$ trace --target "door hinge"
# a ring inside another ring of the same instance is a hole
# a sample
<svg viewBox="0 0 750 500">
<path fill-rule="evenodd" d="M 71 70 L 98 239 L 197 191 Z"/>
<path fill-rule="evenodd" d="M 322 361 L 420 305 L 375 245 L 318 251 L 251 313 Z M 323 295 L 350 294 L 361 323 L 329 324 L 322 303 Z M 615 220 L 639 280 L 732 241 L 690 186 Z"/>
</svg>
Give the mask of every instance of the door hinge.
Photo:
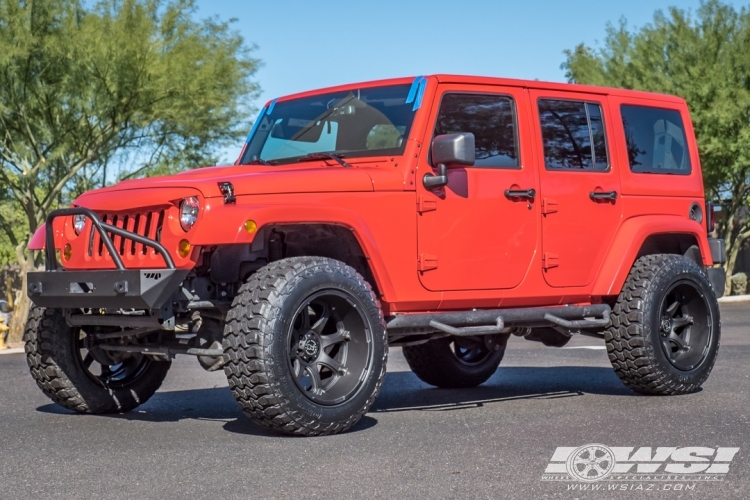
<svg viewBox="0 0 750 500">
<path fill-rule="evenodd" d="M 558 205 L 557 201 L 548 198 L 544 198 L 542 204 L 542 212 L 544 215 L 558 212 Z"/>
<path fill-rule="evenodd" d="M 543 268 L 546 269 L 554 268 L 559 266 L 559 256 L 553 253 L 545 252 L 543 258 Z"/>
<path fill-rule="evenodd" d="M 437 205 L 436 201 L 432 200 L 426 200 L 424 196 L 420 195 L 417 201 L 417 210 L 420 214 L 425 212 L 434 211 L 437 209 Z"/>
<path fill-rule="evenodd" d="M 418 271 L 423 272 L 435 269 L 438 267 L 438 260 L 437 256 L 428 254 L 420 254 L 418 262 Z"/>
</svg>

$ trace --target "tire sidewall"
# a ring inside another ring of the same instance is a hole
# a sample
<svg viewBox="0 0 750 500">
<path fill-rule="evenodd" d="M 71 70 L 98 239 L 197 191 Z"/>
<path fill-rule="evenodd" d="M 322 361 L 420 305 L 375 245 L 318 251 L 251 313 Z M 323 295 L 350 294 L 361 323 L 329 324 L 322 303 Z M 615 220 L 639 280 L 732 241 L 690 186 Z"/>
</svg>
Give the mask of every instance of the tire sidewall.
<svg viewBox="0 0 750 500">
<path fill-rule="evenodd" d="M 670 262 L 669 266 L 662 266 L 651 282 L 644 301 L 644 337 L 652 357 L 661 371 L 667 374 L 673 382 L 687 386 L 701 383 L 708 377 L 717 357 L 720 340 L 720 313 L 714 291 L 702 272 L 693 264 L 685 259 Z M 712 331 L 707 354 L 698 366 L 688 371 L 678 369 L 670 362 L 662 347 L 660 326 L 661 318 L 661 306 L 666 294 L 671 287 L 678 282 L 688 282 L 694 286 L 704 298 L 710 317 Z"/>
<path fill-rule="evenodd" d="M 369 292 L 361 287 L 355 277 L 344 274 L 339 268 L 327 267 L 323 272 L 309 273 L 310 269 L 294 277 L 281 291 L 285 298 L 279 307 L 279 314 L 272 328 L 273 341 L 269 347 L 271 356 L 269 360 L 274 379 L 278 381 L 282 394 L 286 396 L 289 410 L 301 413 L 306 421 L 323 424 L 338 423 L 349 419 L 371 403 L 372 394 L 377 390 L 384 371 L 384 354 L 387 349 L 384 330 L 378 306 L 373 302 Z M 370 332 L 370 348 L 369 371 L 365 380 L 359 387 L 357 393 L 346 401 L 334 406 L 327 406 L 318 404 L 306 397 L 294 381 L 289 361 L 289 342 L 290 326 L 298 310 L 309 297 L 323 290 L 334 290 L 346 294 L 359 310 L 363 312 L 362 316 Z"/>
</svg>

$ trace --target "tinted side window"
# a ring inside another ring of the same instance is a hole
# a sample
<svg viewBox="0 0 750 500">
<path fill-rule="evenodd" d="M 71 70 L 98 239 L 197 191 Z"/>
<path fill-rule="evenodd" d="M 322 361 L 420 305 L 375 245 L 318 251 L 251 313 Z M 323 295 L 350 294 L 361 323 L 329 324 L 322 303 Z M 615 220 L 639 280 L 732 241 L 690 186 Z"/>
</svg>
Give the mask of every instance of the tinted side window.
<svg viewBox="0 0 750 500">
<path fill-rule="evenodd" d="M 540 99 L 538 104 L 545 158 L 545 165 L 547 169 L 607 170 L 609 165 L 601 107 L 597 104 L 576 101 Z"/>
<path fill-rule="evenodd" d="M 686 135 L 679 111 L 638 106 L 622 105 L 621 110 L 630 167 L 633 172 L 646 173 L 681 174 L 685 175 L 690 174 L 691 168 Z"/>
<path fill-rule="evenodd" d="M 434 135 L 458 133 L 473 133 L 475 137 L 476 156 L 475 167 L 519 167 L 519 163 L 514 101 L 509 97 L 505 96 L 470 94 L 445 94 L 442 99 L 435 129 Z"/>
</svg>

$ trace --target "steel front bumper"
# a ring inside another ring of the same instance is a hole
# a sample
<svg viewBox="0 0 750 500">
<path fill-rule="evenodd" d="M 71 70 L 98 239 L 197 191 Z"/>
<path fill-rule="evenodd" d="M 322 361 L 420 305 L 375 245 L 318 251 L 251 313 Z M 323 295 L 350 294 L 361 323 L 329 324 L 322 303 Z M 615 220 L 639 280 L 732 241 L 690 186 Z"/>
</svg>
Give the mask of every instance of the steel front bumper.
<svg viewBox="0 0 750 500">
<path fill-rule="evenodd" d="M 158 269 L 154 270 L 109 270 L 87 271 L 49 271 L 28 273 L 27 293 L 36 306 L 54 308 L 90 308 L 157 309 L 164 305 L 178 288 L 189 272 L 188 270 L 170 269 Z"/>
</svg>

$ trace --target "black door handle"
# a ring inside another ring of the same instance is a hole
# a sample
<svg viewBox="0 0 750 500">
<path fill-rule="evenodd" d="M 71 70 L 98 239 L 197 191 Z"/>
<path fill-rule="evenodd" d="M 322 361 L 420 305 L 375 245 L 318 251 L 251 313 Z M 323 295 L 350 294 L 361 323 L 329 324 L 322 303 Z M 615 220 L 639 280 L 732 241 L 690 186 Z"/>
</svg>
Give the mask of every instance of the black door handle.
<svg viewBox="0 0 750 500">
<path fill-rule="evenodd" d="M 617 199 L 617 191 L 610 191 L 608 192 L 590 192 L 589 195 L 591 199 L 595 201 L 598 200 L 611 200 L 613 201 Z"/>
<path fill-rule="evenodd" d="M 531 200 L 535 199 L 536 193 L 535 189 L 531 188 L 530 189 L 520 190 L 505 190 L 504 193 L 506 197 L 511 198 L 526 198 Z"/>
</svg>

